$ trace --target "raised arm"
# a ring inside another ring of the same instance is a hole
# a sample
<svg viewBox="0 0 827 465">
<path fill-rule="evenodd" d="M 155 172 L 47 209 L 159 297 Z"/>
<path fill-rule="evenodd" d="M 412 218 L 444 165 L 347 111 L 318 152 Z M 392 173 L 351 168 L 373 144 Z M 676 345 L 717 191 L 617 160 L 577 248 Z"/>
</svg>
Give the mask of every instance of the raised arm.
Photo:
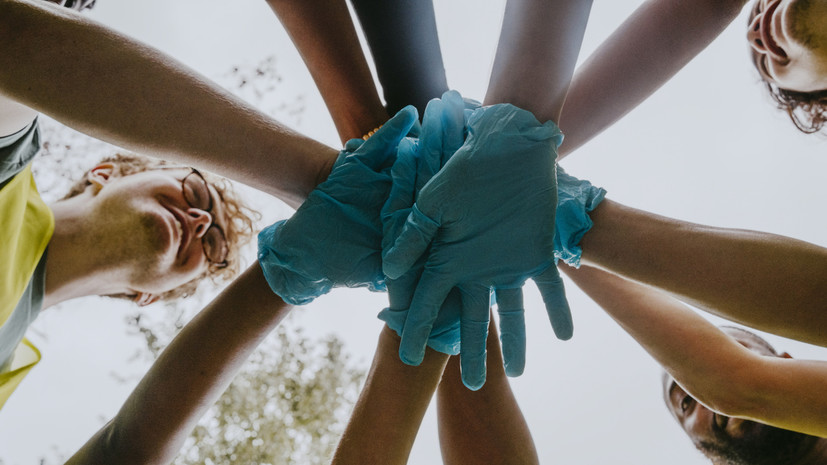
<svg viewBox="0 0 827 465">
<path fill-rule="evenodd" d="M 824 437 L 827 433 L 827 403 L 821 394 L 827 387 L 827 362 L 799 360 L 778 357 L 762 356 L 746 348 L 678 301 L 655 289 L 629 281 L 596 268 L 583 266 L 578 271 L 567 267 L 564 271 L 672 375 L 679 384 L 698 401 L 715 411 L 725 415 L 748 419 L 786 429 Z"/>
<path fill-rule="evenodd" d="M 560 125 L 566 137 L 558 153 L 560 158 L 566 156 L 609 127 L 656 91 L 716 38 L 738 15 L 747 0 L 649 0 L 641 6 L 578 68 L 570 86 Z M 542 42 L 534 47 L 541 48 Z"/>
<path fill-rule="evenodd" d="M 398 357 L 399 338 L 394 331 L 385 326 L 382 330 L 372 365 L 363 389 L 333 459 L 332 465 L 357 464 L 406 464 L 422 419 L 440 380 L 448 356 L 429 349 L 420 367 L 413 367 L 403 364 Z"/>
<path fill-rule="evenodd" d="M 768 332 L 827 347 L 827 249 L 798 240 L 761 232 L 704 226 L 667 218 L 621 205 L 607 200 L 591 214 L 595 226 L 581 240 L 584 262 L 663 289 L 700 308 L 725 318 Z"/>
<path fill-rule="evenodd" d="M 309 2 L 300 0 L 267 0 L 268 4 L 279 18 L 305 62 L 332 116 L 342 141 L 362 136 L 385 122 L 389 115 L 382 106 L 349 13 L 345 0 L 326 0 Z"/>
<path fill-rule="evenodd" d="M 487 93 L 484 104 L 509 103 L 532 112 L 541 121 L 550 121 L 558 122 L 573 74 L 591 8 L 592 0 L 509 0 L 506 5 L 502 28 Z"/>
<path fill-rule="evenodd" d="M 77 465 L 110 463 L 147 465 L 151 464 L 166 465 L 172 461 L 197 421 L 214 403 L 229 384 L 243 363 L 258 345 L 292 309 L 269 290 L 257 262 L 191 321 L 175 338 L 156 361 L 126 401 L 115 417 L 100 430 L 68 461 L 66 465 Z"/>
<path fill-rule="evenodd" d="M 277 196 L 294 206 L 298 205 L 317 184 L 326 178 L 335 160 L 335 150 L 291 131 L 169 57 L 136 41 L 108 29 L 76 13 L 46 2 L 27 0 L 0 0 L 0 43 L 4 44 L 0 64 L 0 94 L 52 117 L 90 135 L 134 151 L 204 168 Z"/>
</svg>

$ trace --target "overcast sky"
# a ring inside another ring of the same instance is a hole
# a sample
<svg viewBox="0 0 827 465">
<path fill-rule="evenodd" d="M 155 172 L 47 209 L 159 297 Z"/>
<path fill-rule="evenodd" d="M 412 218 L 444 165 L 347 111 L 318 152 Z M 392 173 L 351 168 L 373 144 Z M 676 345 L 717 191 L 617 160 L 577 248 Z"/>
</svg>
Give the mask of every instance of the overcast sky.
<svg viewBox="0 0 827 465">
<path fill-rule="evenodd" d="M 823 136 L 803 136 L 771 104 L 748 60 L 744 13 L 712 45 L 647 102 L 563 163 L 568 172 L 608 188 L 610 198 L 631 206 L 702 224 L 768 231 L 827 246 L 823 231 L 827 223 L 821 205 L 826 164 Z M 576 326 L 574 339 L 565 343 L 555 340 L 535 287 L 526 286 L 528 358 L 525 374 L 512 384 L 532 430 L 543 464 L 653 464 L 694 465 L 707 463 L 694 449 L 671 418 L 661 401 L 658 365 L 570 282 L 567 288 Z M 109 376 L 111 369 L 134 363 L 136 373 L 144 369 L 140 363 L 127 361 L 139 341 L 124 337 L 124 306 L 100 299 L 84 299 L 43 314 L 30 338 L 44 351 L 44 359 L 0 413 L 0 458 L 9 464 L 31 464 L 51 444 L 66 452 L 74 451 L 118 409 L 134 382 L 118 383 Z M 233 64 L 254 64 L 274 53 L 283 81 L 279 89 L 283 102 L 302 97 L 306 108 L 300 119 L 286 119 L 294 129 L 334 146 L 339 146 L 334 127 L 296 51 L 264 1 L 146 0 L 139 2 L 101 0 L 89 16 L 161 49 L 212 78 L 222 77 Z M 504 1 L 453 0 L 436 3 L 439 31 L 450 86 L 473 98 L 483 98 L 499 29 Z M 367 368 L 381 324 L 374 316 L 385 304 L 385 296 L 345 289 L 319 299 L 297 317 L 310 335 L 338 334 L 356 360 Z M 587 56 L 641 1 L 595 1 L 581 57 Z M 409 463 L 430 464 L 440 462 L 433 410 L 428 412 Z M 771 341 L 796 357 L 824 359 L 824 349 L 773 337 Z M 260 194 L 256 199 L 273 221 L 289 213 L 279 202 Z"/>
</svg>

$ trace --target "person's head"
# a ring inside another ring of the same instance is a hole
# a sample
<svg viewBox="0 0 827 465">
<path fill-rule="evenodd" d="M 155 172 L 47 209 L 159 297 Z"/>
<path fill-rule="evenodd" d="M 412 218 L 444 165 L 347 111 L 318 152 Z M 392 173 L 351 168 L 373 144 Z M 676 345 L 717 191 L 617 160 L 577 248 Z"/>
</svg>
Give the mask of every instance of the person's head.
<svg viewBox="0 0 827 465">
<path fill-rule="evenodd" d="M 103 160 L 85 174 L 82 180 L 74 185 L 64 199 L 82 200 L 88 207 L 86 221 L 95 226 L 94 238 L 108 263 L 123 265 L 129 270 L 129 289 L 113 296 L 128 298 L 144 304 L 160 299 L 172 299 L 192 294 L 203 278 L 210 277 L 215 282 L 226 281 L 238 273 L 240 266 L 239 248 L 253 235 L 252 217 L 258 214 L 244 205 L 226 180 L 190 168 L 140 156 L 119 154 Z"/>
<path fill-rule="evenodd" d="M 755 0 L 749 17 L 747 38 L 750 44 L 753 62 L 771 95 L 780 107 L 786 111 L 799 129 L 807 133 L 818 132 L 827 120 L 827 0 Z"/>
<path fill-rule="evenodd" d="M 664 399 L 668 409 L 697 448 L 716 465 L 762 465 L 791 464 L 811 450 L 818 438 L 804 434 L 774 427 L 756 422 L 729 417 L 715 413 L 699 403 L 682 389 L 668 373 L 663 372 Z M 739 328 L 726 326 L 721 329 L 745 347 L 765 356 L 790 358 L 789 354 L 779 353 L 766 341 L 754 333 Z"/>
<path fill-rule="evenodd" d="M 58 5 L 78 11 L 82 11 L 86 9 L 90 9 L 93 8 L 97 0 L 49 0 L 49 1 Z"/>
</svg>

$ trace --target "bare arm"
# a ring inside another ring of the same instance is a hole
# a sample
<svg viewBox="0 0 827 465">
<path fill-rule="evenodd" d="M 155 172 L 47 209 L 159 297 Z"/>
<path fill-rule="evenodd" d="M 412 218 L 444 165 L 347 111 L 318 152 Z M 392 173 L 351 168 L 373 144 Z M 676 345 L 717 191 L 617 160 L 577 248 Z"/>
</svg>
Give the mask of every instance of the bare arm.
<svg viewBox="0 0 827 465">
<path fill-rule="evenodd" d="M 169 464 L 175 456 L 197 421 L 224 391 L 243 363 L 258 345 L 292 309 L 270 291 L 259 266 L 256 262 L 237 280 L 202 311 L 175 337 L 132 393 L 116 416 L 90 439 L 67 463 L 71 465 L 110 463 L 129 464 Z"/>
<path fill-rule="evenodd" d="M 446 465 L 502 464 L 515 464 L 526 465 L 539 463 L 536 448 L 525 420 L 506 376 L 496 326 L 492 317 L 490 321 L 487 343 L 487 379 L 485 385 L 477 391 L 471 391 L 462 384 L 459 356 L 450 357 L 437 392 L 437 401 L 440 444 L 443 460 Z"/>
<path fill-rule="evenodd" d="M 595 268 L 584 266 L 577 270 L 565 267 L 564 271 L 670 373 L 681 386 L 696 399 L 710 408 L 725 415 L 749 419 L 782 428 L 819 436 L 827 436 L 827 402 L 821 394 L 827 387 L 827 362 L 809 361 L 763 356 L 749 350 L 679 302 L 664 293 Z"/>
<path fill-rule="evenodd" d="M 404 364 L 398 357 L 399 337 L 386 326 L 382 330 L 373 363 L 364 386 L 333 459 L 333 464 L 406 464 L 417 432 L 444 369 L 448 356 L 428 349 L 422 365 L 415 367 Z"/>
<path fill-rule="evenodd" d="M 636 10 L 577 70 L 570 87 L 560 126 L 566 137 L 559 151 L 560 159 L 572 152 L 613 124 L 655 92 L 719 35 L 739 13 L 748 0 L 649 0 Z"/>
<path fill-rule="evenodd" d="M 559 121 L 583 38 L 592 0 L 509 0 L 506 5 L 502 28 L 488 89 L 484 104 L 510 103 L 534 113 L 540 121 Z"/>
<path fill-rule="evenodd" d="M 0 67 L 0 94 L 52 117 L 90 135 L 134 151 L 205 168 L 279 197 L 295 207 L 316 185 L 327 177 L 337 154 L 333 149 L 291 131 L 169 57 L 136 41 L 112 31 L 72 11 L 44 2 L 25 0 L 0 0 L 0 41 L 3 45 Z"/>
<path fill-rule="evenodd" d="M 631 208 L 606 200 L 591 215 L 595 225 L 581 240 L 584 263 L 607 269 L 623 276 L 661 288 L 700 308 L 715 314 L 767 332 L 827 347 L 827 249 L 789 238 L 761 232 L 710 227 L 667 218 Z"/>
<path fill-rule="evenodd" d="M 327 0 L 310 2 L 299 0 L 267 0 L 268 4 L 279 18 L 302 56 L 333 118 L 342 141 L 362 136 L 385 122 L 389 118 L 381 103 L 355 31 L 345 0 Z"/>
</svg>

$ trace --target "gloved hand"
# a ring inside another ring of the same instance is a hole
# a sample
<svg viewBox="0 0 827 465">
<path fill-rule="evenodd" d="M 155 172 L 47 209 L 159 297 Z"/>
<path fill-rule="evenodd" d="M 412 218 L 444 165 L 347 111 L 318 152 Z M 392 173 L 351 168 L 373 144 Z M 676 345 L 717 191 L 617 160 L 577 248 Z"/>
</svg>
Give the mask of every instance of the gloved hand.
<svg viewBox="0 0 827 465">
<path fill-rule="evenodd" d="M 381 249 L 382 229 L 380 213 L 389 193 L 391 184 L 390 169 L 395 158 L 398 144 L 418 119 L 414 107 L 405 107 L 365 142 L 357 139 L 351 140 L 340 154 L 327 180 L 318 186 L 290 219 L 278 222 L 263 230 L 258 237 L 259 261 L 265 276 L 272 290 L 287 302 L 296 305 L 306 304 L 336 286 L 365 287 L 375 291 L 385 290 L 385 284 L 381 266 Z"/>
<path fill-rule="evenodd" d="M 414 202 L 416 194 L 439 170 L 444 163 L 464 143 L 464 132 L 463 101 L 457 92 L 444 95 L 442 100 L 436 99 L 429 102 L 424 115 L 419 139 L 408 138 L 400 142 L 396 160 L 391 171 L 394 180 L 389 197 L 382 210 L 383 236 L 382 242 L 383 250 L 390 247 L 403 228 Z M 411 269 L 396 279 L 386 278 L 390 306 L 380 312 L 379 317 L 401 337 L 416 285 L 424 268 L 425 256 L 418 259 Z M 443 303 L 434 323 L 426 344 L 437 351 L 451 355 L 460 354 L 460 316 L 461 302 L 458 289 L 452 289 Z"/>
<path fill-rule="evenodd" d="M 531 114 L 510 105 L 496 105 L 476 110 L 469 116 L 465 143 L 435 176 L 422 188 L 405 224 L 391 246 L 383 249 L 383 267 L 389 279 L 401 276 L 431 247 L 403 329 L 400 356 L 404 362 L 415 365 L 421 362 L 426 341 L 441 305 L 452 288 L 457 287 L 461 293 L 462 357 L 463 380 L 471 389 L 484 383 L 485 338 L 491 292 L 496 292 L 499 310 L 506 312 L 509 329 L 503 328 L 503 353 L 512 361 L 524 355 L 524 325 L 521 287 L 529 276 L 535 280 L 543 296 L 556 334 L 561 339 L 571 338 L 572 322 L 562 283 L 553 261 L 554 215 L 557 202 L 555 159 L 562 135 L 553 123 L 540 124 Z M 523 371 L 521 366 L 512 365 L 511 373 Z M 466 332 L 483 336 L 466 339 Z"/>
<path fill-rule="evenodd" d="M 581 180 L 567 174 L 559 165 L 557 169 L 558 199 L 554 245 L 555 258 L 575 267 L 579 267 L 582 250 L 578 244 L 587 231 L 591 229 L 593 223 L 588 214 L 600 204 L 607 194 L 605 189 L 596 187 L 586 180 Z"/>
</svg>

